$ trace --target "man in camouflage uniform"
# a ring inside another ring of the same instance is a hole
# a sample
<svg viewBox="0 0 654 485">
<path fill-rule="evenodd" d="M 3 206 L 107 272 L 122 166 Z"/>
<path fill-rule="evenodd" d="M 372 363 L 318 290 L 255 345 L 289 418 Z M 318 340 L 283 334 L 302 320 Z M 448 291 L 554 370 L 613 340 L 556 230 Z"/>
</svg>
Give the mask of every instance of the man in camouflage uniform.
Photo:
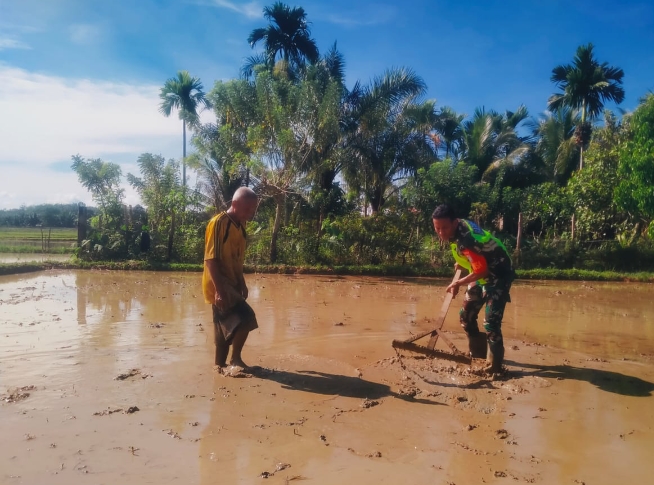
<svg viewBox="0 0 654 485">
<path fill-rule="evenodd" d="M 515 275 L 509 254 L 505 246 L 496 238 L 471 221 L 457 218 L 449 205 L 439 205 L 432 214 L 434 228 L 442 241 L 450 243 L 453 255 L 456 261 L 456 268 L 467 270 L 468 274 L 448 286 L 447 291 L 456 296 L 460 286 L 468 286 L 460 313 L 460 321 L 468 337 L 470 354 L 474 357 L 481 358 L 486 357 L 486 339 L 490 353 L 490 365 L 485 369 L 491 373 L 502 373 L 504 349 L 501 327 L 505 306 L 510 300 L 510 288 Z M 486 304 L 484 327 L 487 334 L 479 330 L 477 318 L 480 310 Z"/>
</svg>

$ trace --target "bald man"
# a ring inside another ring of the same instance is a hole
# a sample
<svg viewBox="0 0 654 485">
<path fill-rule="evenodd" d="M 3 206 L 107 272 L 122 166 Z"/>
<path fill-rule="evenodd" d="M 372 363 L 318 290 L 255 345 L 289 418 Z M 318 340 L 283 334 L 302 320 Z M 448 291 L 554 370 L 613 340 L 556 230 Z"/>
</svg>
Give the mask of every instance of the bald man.
<svg viewBox="0 0 654 485">
<path fill-rule="evenodd" d="M 215 364 L 220 372 L 226 367 L 229 347 L 233 347 L 229 364 L 245 369 L 249 368 L 242 360 L 241 353 L 250 331 L 258 328 L 255 313 L 246 301 L 248 292 L 243 273 L 244 256 L 246 245 L 245 223 L 253 218 L 258 205 L 258 198 L 254 191 L 244 186 L 236 190 L 228 210 L 220 213 L 211 219 L 207 226 L 205 237 L 204 269 L 202 283 L 205 302 L 212 305 L 215 334 Z"/>
</svg>

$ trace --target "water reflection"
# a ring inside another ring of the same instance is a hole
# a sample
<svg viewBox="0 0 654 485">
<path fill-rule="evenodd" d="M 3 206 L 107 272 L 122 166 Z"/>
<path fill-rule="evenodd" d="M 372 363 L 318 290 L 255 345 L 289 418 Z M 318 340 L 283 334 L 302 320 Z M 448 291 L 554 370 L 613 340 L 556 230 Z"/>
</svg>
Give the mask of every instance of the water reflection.
<svg viewBox="0 0 654 485">
<path fill-rule="evenodd" d="M 211 341 L 210 307 L 203 302 L 199 273 L 182 273 L 71 271 L 0 277 L 0 294 L 6 326 L 17 326 L 16 335 L 27 336 L 11 352 L 32 347 L 49 348 L 47 341 L 76 346 L 81 338 L 85 344 L 100 349 L 177 345 L 192 346 Z M 311 342 L 311 351 L 332 358 L 347 358 L 357 338 L 393 339 L 430 329 L 443 299 L 444 281 L 421 279 L 417 282 L 370 278 L 330 278 L 303 276 L 247 275 L 251 303 L 257 313 L 260 325 L 247 344 L 254 349 L 283 346 L 285 352 L 296 352 Z M 649 359 L 654 353 L 654 311 L 651 305 L 651 287 L 643 284 L 531 283 L 518 282 L 512 292 L 512 301 L 505 314 L 504 333 L 507 338 L 541 343 L 605 358 Z M 459 333 L 458 314 L 461 297 L 454 301 L 445 323 L 445 328 Z M 86 330 L 74 330 L 68 326 L 72 310 L 76 323 Z M 197 339 L 201 327 L 207 334 Z"/>
</svg>

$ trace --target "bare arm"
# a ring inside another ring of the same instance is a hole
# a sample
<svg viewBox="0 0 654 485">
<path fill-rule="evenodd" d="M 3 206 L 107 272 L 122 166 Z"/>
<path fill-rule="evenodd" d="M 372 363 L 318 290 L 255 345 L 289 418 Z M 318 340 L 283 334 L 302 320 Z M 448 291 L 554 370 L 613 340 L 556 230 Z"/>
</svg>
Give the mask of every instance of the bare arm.
<svg viewBox="0 0 654 485">
<path fill-rule="evenodd" d="M 489 275 L 487 270 L 481 273 L 471 273 L 464 277 L 452 283 L 447 287 L 446 291 L 452 293 L 454 297 L 458 294 L 459 288 L 461 286 L 467 285 L 480 279 L 486 279 Z"/>
<path fill-rule="evenodd" d="M 466 276 L 449 285 L 446 291 L 452 293 L 454 297 L 458 292 L 459 287 L 472 283 L 478 280 L 487 278 L 489 274 L 488 266 L 485 258 L 479 254 L 469 250 L 465 250 L 464 255 L 470 260 L 473 271 Z"/>
<path fill-rule="evenodd" d="M 243 274 L 241 274 L 239 281 L 239 283 L 241 294 L 244 299 L 247 299 L 248 297 L 249 292 L 246 284 L 245 279 Z"/>
</svg>

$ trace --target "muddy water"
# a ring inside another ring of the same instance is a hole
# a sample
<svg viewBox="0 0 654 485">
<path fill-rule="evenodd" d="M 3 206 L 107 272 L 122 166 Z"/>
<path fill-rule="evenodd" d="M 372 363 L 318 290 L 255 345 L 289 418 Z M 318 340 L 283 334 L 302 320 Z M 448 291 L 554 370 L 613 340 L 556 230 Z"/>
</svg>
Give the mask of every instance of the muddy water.
<svg viewBox="0 0 654 485">
<path fill-rule="evenodd" d="M 213 351 L 209 307 L 202 301 L 198 274 L 70 271 L 0 277 L 0 408 L 0 484 L 77 483 L 261 483 L 261 473 L 268 474 L 267 483 L 288 483 L 305 478 L 313 483 L 505 483 L 508 477 L 524 482 L 609 484 L 632 479 L 649 484 L 654 468 L 650 455 L 654 440 L 652 402 L 654 387 L 654 307 L 650 304 L 652 285 L 524 282 L 516 284 L 505 317 L 504 331 L 510 372 L 505 379 L 490 380 L 470 372 L 468 367 L 395 354 L 389 342 L 429 329 L 442 301 L 445 281 L 435 280 L 248 275 L 251 302 L 261 327 L 249 338 L 243 359 L 259 367 L 250 378 L 227 378 L 212 371 Z M 444 323 L 457 347 L 465 348 L 454 307 Z"/>
</svg>

